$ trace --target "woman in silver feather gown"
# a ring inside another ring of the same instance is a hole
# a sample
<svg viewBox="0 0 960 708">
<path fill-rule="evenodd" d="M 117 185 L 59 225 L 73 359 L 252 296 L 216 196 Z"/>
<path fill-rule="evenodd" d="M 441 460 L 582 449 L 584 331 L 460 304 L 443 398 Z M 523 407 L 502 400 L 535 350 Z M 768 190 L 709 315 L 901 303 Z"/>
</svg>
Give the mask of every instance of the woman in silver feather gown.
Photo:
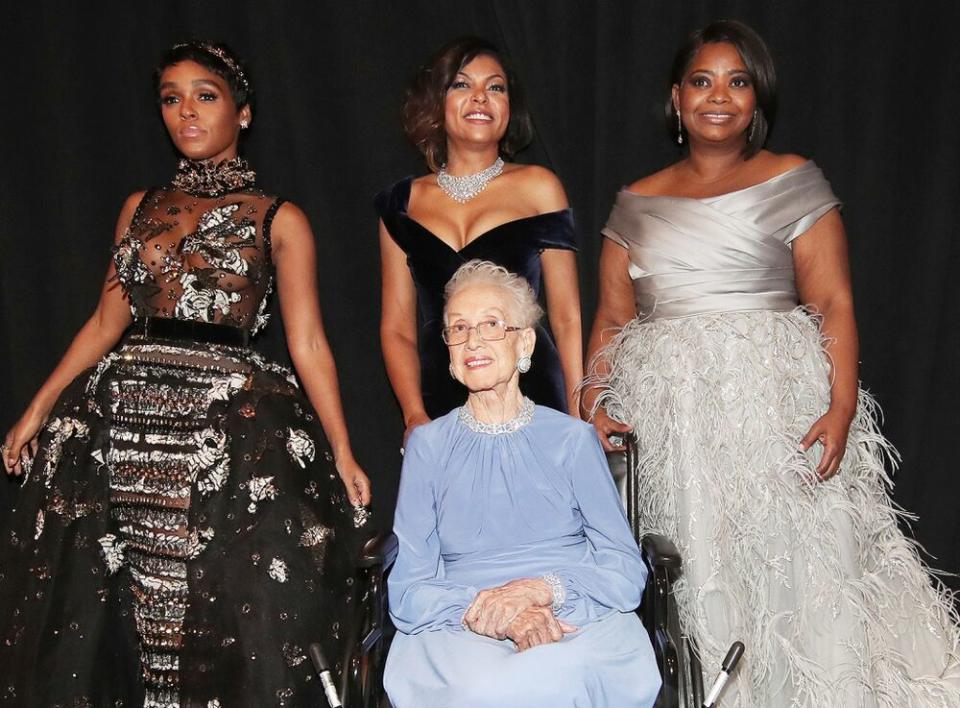
<svg viewBox="0 0 960 708">
<path fill-rule="evenodd" d="M 953 599 L 922 565 L 915 543 L 903 535 L 888 494 L 897 453 L 879 432 L 877 403 L 857 385 L 857 339 L 839 201 L 814 162 L 761 149 L 773 116 L 774 70 L 763 41 L 741 23 L 718 22 L 692 35 L 675 60 L 668 114 L 674 137 L 689 146 L 689 157 L 620 191 L 604 231 L 600 305 L 590 343 L 592 363 L 585 399 L 605 447 L 612 449 L 608 436 L 633 432 L 639 446 L 636 500 L 643 530 L 674 538 L 684 558 L 683 576 L 675 588 L 683 624 L 697 642 L 706 668 L 717 666 L 727 646 L 738 638 L 746 644 L 745 658 L 720 704 L 728 708 L 768 708 L 781 706 L 891 708 L 960 705 L 959 635 Z"/>
</svg>

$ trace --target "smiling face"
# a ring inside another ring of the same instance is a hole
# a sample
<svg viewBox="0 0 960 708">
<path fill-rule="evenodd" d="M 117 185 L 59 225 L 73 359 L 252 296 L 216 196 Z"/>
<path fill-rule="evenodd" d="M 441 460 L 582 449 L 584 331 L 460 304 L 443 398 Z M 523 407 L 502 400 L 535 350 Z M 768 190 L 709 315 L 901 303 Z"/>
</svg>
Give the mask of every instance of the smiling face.
<svg viewBox="0 0 960 708">
<path fill-rule="evenodd" d="M 692 142 L 720 143 L 745 142 L 757 102 L 752 80 L 744 62 L 734 45 L 727 42 L 716 42 L 704 44 L 692 61 L 680 84 L 673 87 L 673 106 L 680 111 L 684 126 Z"/>
<path fill-rule="evenodd" d="M 225 80 L 217 74 L 192 61 L 186 60 L 163 69 L 159 84 L 159 90 L 162 118 L 171 138 L 179 152 L 189 159 L 221 161 L 237 156 L 237 144 L 241 121 L 249 124 L 251 117 L 249 105 L 238 110 Z"/>
<path fill-rule="evenodd" d="M 535 341 L 535 334 L 532 328 L 506 333 L 504 339 L 495 341 L 482 340 L 475 328 L 469 330 L 467 341 L 461 344 L 448 346 L 452 370 L 455 378 L 466 386 L 471 393 L 491 390 L 505 396 L 518 387 L 517 361 L 522 356 L 532 354 Z M 466 286 L 450 297 L 445 310 L 446 325 L 464 324 L 471 327 L 488 320 L 501 320 L 508 325 L 517 325 L 516 316 L 511 306 L 509 294 L 499 287 L 483 282 Z"/>
<path fill-rule="evenodd" d="M 474 143 L 499 143 L 505 135 L 510 119 L 510 109 L 506 73 L 500 63 L 493 57 L 481 54 L 473 59 L 458 72 L 446 93 L 444 116 L 444 126 L 448 139 Z"/>
</svg>

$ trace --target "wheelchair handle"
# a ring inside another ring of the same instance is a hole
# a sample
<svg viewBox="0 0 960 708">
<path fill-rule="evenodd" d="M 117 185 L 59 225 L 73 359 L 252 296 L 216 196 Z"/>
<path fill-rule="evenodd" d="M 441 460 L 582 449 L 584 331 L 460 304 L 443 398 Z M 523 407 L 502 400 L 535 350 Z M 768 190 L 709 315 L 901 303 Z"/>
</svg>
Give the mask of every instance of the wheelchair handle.
<svg viewBox="0 0 960 708">
<path fill-rule="evenodd" d="M 745 648 L 743 642 L 737 641 L 732 644 L 725 657 L 722 663 L 721 670 L 709 692 L 703 704 L 703 708 L 713 708 L 722 691 L 737 665 L 743 654 Z"/>
<path fill-rule="evenodd" d="M 342 704 L 333 682 L 329 666 L 326 660 L 319 643 L 312 643 L 309 647 L 309 651 L 310 657 L 315 669 L 319 675 L 330 708 L 342 708 Z"/>
</svg>

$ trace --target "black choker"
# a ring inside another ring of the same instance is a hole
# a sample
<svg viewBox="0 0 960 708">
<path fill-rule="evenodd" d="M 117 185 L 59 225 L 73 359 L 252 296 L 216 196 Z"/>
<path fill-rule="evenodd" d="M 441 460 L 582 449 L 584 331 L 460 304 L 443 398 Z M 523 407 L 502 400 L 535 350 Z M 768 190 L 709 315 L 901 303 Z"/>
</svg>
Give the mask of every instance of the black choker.
<svg viewBox="0 0 960 708">
<path fill-rule="evenodd" d="M 197 161 L 183 159 L 179 162 L 177 173 L 172 181 L 172 187 L 193 196 L 214 197 L 230 192 L 254 187 L 256 174 L 244 159 L 237 157 L 214 164 L 211 160 Z"/>
</svg>

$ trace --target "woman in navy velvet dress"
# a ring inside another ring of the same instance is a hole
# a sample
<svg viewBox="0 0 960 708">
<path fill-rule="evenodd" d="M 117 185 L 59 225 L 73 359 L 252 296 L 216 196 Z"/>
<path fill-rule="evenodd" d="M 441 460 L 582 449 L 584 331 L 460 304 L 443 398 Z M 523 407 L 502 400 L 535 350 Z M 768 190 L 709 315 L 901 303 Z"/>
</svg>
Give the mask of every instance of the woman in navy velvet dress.
<svg viewBox="0 0 960 708">
<path fill-rule="evenodd" d="M 403 109 L 405 133 L 424 155 L 431 172 L 418 178 L 407 177 L 378 195 L 383 283 L 381 340 L 389 378 L 401 406 L 407 434 L 415 427 L 441 415 L 461 404 L 467 392 L 448 372 L 448 356 L 440 336 L 444 285 L 461 265 L 474 257 L 492 261 L 524 277 L 539 295 L 544 288 L 551 332 L 539 326 L 533 371 L 524 381 L 524 391 L 534 402 L 564 411 L 577 412 L 575 388 L 583 374 L 579 299 L 572 215 L 559 180 L 549 170 L 536 166 L 505 163 L 501 156 L 509 157 L 529 143 L 533 131 L 518 81 L 495 47 L 481 39 L 465 38 L 446 45 L 417 73 Z"/>
</svg>

